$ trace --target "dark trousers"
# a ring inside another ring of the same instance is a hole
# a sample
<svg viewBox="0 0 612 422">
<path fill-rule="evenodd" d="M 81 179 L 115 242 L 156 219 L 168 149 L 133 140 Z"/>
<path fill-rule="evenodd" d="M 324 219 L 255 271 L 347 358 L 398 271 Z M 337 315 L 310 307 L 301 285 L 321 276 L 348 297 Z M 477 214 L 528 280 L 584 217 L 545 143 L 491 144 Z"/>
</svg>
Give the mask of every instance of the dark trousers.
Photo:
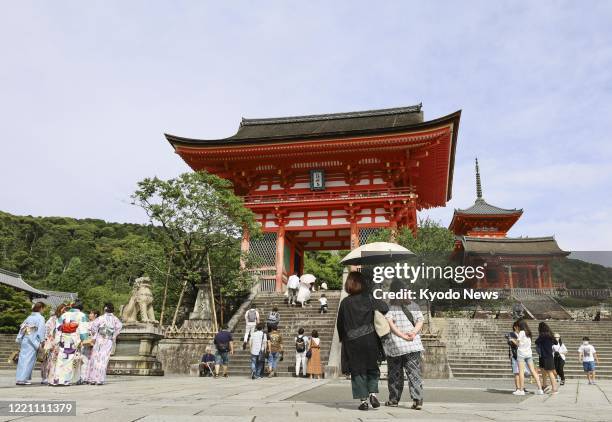
<svg viewBox="0 0 612 422">
<path fill-rule="evenodd" d="M 562 381 L 565 381 L 564 368 L 565 361 L 559 356 L 555 356 L 554 358 L 555 368 L 556 371 Z"/>
<path fill-rule="evenodd" d="M 355 375 L 351 374 L 351 380 L 352 394 L 354 399 L 363 399 L 368 397 L 370 393 L 378 393 L 378 384 L 380 376 L 380 372 L 379 369 L 371 369 L 373 370 L 368 370 L 366 374 Z"/>
<path fill-rule="evenodd" d="M 387 356 L 388 374 L 388 379 L 389 399 L 396 402 L 400 401 L 404 386 L 404 372 L 405 372 L 409 382 L 410 395 L 413 400 L 423 400 L 423 389 L 421 373 L 421 352 L 414 352 L 396 357 Z"/>
</svg>

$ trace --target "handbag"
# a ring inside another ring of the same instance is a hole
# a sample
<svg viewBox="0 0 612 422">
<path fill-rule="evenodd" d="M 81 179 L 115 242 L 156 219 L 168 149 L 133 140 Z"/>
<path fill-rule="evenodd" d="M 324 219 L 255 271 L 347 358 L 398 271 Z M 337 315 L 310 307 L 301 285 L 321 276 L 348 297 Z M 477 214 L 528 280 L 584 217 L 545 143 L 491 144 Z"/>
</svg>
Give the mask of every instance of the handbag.
<svg viewBox="0 0 612 422">
<path fill-rule="evenodd" d="M 376 333 L 378 337 L 383 338 L 389 335 L 391 331 L 390 326 L 387 320 L 383 314 L 379 310 L 374 310 L 374 326 Z"/>
<path fill-rule="evenodd" d="M 265 362 L 266 358 L 266 353 L 265 348 L 267 340 L 265 333 L 262 332 L 262 343 L 260 351 L 257 358 L 258 362 Z"/>
<path fill-rule="evenodd" d="M 310 359 L 312 356 L 312 350 L 309 349 L 306 353 L 306 355 L 305 355 L 307 359 Z"/>
</svg>

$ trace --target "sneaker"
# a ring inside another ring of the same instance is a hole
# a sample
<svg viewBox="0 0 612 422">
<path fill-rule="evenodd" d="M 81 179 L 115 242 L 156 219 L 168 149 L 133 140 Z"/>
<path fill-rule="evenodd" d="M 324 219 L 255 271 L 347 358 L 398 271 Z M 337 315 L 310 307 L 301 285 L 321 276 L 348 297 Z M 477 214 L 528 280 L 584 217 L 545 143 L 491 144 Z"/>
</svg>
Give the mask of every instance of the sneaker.
<svg viewBox="0 0 612 422">
<path fill-rule="evenodd" d="M 525 391 L 521 390 L 516 390 L 511 394 L 519 396 L 524 396 L 526 394 Z"/>
<path fill-rule="evenodd" d="M 373 408 L 375 409 L 380 407 L 380 403 L 378 399 L 374 394 L 370 394 L 369 400 L 372 407 Z"/>
<path fill-rule="evenodd" d="M 421 400 L 414 400 L 413 404 L 411 408 L 417 410 L 421 410 L 422 408 L 423 402 L 422 398 Z"/>
<path fill-rule="evenodd" d="M 29 379 L 28 381 L 26 381 L 25 380 L 24 385 L 32 385 L 32 383 Z"/>
<path fill-rule="evenodd" d="M 396 401 L 389 400 L 385 402 L 385 406 L 392 407 L 398 407 L 399 405 L 397 401 Z"/>
<path fill-rule="evenodd" d="M 358 410 L 360 410 L 364 411 L 368 410 L 369 406 L 367 402 L 368 401 L 362 401 L 359 407 L 358 406 Z"/>
<path fill-rule="evenodd" d="M 537 390 L 535 394 L 538 395 L 543 395 L 544 393 L 545 392 L 541 389 L 539 390 Z"/>
<path fill-rule="evenodd" d="M 17 381 L 16 384 L 17 385 L 26 385 L 25 382 L 21 381 Z"/>
<path fill-rule="evenodd" d="M 560 385 L 565 385 L 565 380 L 561 380 L 560 383 Z"/>
</svg>

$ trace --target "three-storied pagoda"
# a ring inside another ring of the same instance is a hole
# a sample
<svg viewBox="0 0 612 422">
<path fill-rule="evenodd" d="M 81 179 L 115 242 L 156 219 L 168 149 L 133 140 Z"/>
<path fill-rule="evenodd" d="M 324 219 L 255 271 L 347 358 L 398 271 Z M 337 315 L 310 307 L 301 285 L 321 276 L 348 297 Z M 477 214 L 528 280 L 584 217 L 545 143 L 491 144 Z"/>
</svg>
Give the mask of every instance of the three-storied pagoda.
<svg viewBox="0 0 612 422">
<path fill-rule="evenodd" d="M 233 182 L 235 192 L 244 198 L 245 205 L 253 211 L 264 232 L 262 240 L 250 241 L 248 232 L 243 234 L 242 248 L 256 253 L 262 260 L 261 274 L 269 289 L 280 291 L 289 274 L 302 271 L 304 250 L 334 250 L 351 249 L 363 244 L 373 229 L 407 227 L 417 231 L 417 210 L 445 205 L 451 197 L 454 161 L 460 115 L 460 111 L 434 120 L 424 121 L 421 104 L 407 107 L 356 112 L 261 119 L 243 119 L 236 134 L 228 138 L 207 140 L 186 138 L 165 134 L 175 151 L 194 171 L 205 170 Z"/>
<path fill-rule="evenodd" d="M 552 259 L 566 256 L 570 254 L 560 249 L 554 237 L 521 237 L 515 238 L 507 237 L 507 233 L 523 213 L 523 209 L 506 209 L 494 206 L 486 202 L 483 197 L 478 159 L 475 163 L 476 179 L 476 201 L 470 208 L 455 210 L 449 228 L 457 237 L 454 253 L 461 254 L 464 264 L 474 266 L 483 265 L 487 267 L 485 279 L 478 280 L 476 287 L 493 288 L 553 288 L 551 264 Z"/>
</svg>

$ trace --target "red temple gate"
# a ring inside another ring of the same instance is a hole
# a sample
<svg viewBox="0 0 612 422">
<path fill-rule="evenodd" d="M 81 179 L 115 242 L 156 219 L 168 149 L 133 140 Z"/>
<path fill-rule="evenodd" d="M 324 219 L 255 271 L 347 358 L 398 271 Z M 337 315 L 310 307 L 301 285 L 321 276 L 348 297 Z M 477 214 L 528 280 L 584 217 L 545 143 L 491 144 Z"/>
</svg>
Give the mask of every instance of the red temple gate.
<svg viewBox="0 0 612 422">
<path fill-rule="evenodd" d="M 301 273 L 304 251 L 353 249 L 364 242 L 374 229 L 408 227 L 417 232 L 417 210 L 445 205 L 451 197 L 455 149 L 461 111 L 430 121 L 424 121 L 421 105 L 407 107 L 358 112 L 262 119 L 242 119 L 238 132 L 229 138 L 212 140 L 182 138 L 166 134 L 168 141 L 193 170 L 204 170 L 232 181 L 236 193 L 244 198 L 245 205 L 253 211 L 264 232 L 262 239 L 251 241 L 247 232 L 243 234 L 242 249 L 252 251 L 262 258 L 261 277 L 270 281 L 270 287 L 279 292 L 291 272 Z"/>
</svg>

